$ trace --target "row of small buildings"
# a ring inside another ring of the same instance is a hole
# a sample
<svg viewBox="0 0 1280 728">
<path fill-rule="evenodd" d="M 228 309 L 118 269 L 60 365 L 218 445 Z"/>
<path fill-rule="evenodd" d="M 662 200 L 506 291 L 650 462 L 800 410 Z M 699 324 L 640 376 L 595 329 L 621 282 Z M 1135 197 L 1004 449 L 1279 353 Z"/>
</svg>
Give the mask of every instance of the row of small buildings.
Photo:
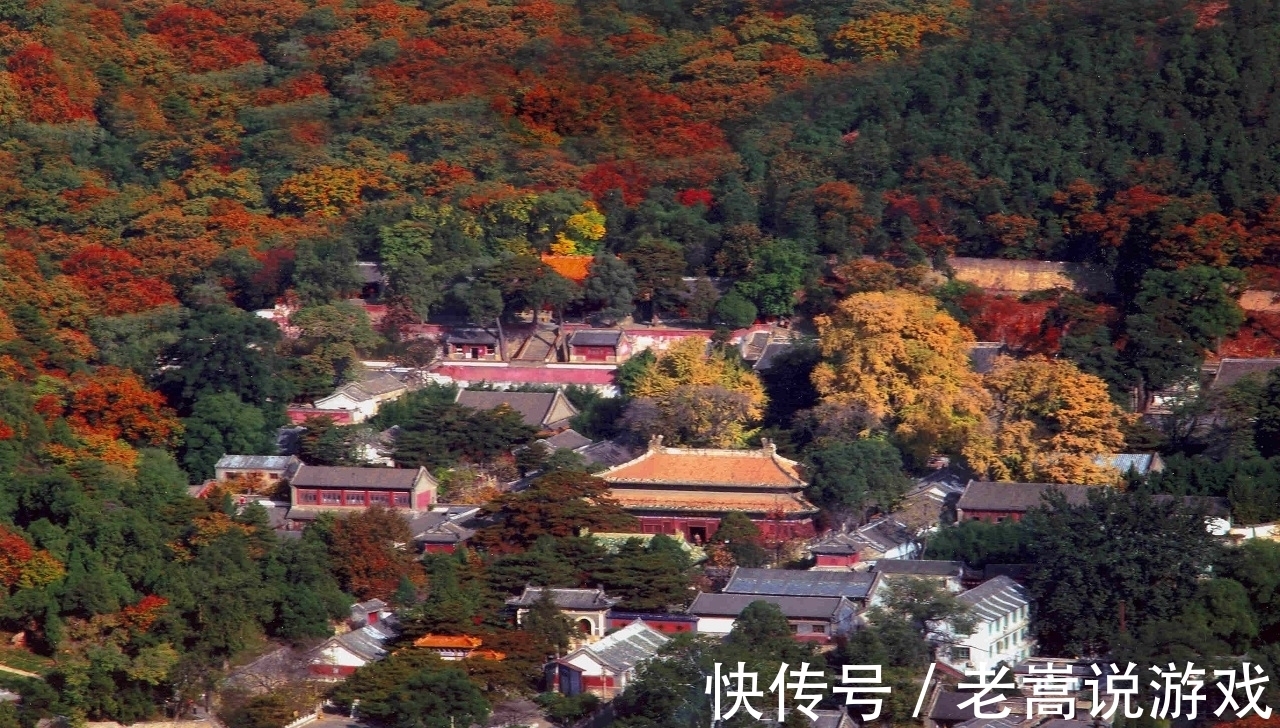
<svg viewBox="0 0 1280 728">
<path fill-rule="evenodd" d="M 855 529 L 830 531 L 818 538 L 814 520 L 818 510 L 803 494 L 807 486 L 799 463 L 779 455 L 774 444 L 766 440 L 759 449 L 696 449 L 665 447 L 659 436 L 639 455 L 623 450 L 624 461 L 597 474 L 609 485 L 612 498 L 639 521 L 639 533 L 678 536 L 695 545 L 709 542 L 722 517 L 735 511 L 748 515 L 771 543 L 804 539 L 819 568 L 856 568 L 861 562 L 917 557 L 920 537 L 943 520 L 1020 520 L 1028 511 L 1041 505 L 1050 491 L 1059 491 L 1072 503 L 1085 503 L 1088 492 L 1101 486 L 961 481 L 954 478 L 923 478 L 896 510 Z M 379 506 L 404 510 L 410 517 L 440 509 L 437 482 L 426 469 L 308 466 L 291 456 L 225 456 L 217 465 L 217 480 L 228 483 L 246 477 L 288 484 L 289 497 L 284 518 L 287 528 L 297 530 L 326 510 L 343 511 Z M 1212 519 L 1209 529 L 1223 535 L 1231 528 L 1229 502 L 1219 498 L 1194 498 Z M 1113 456 L 1143 474 L 1161 466 L 1157 455 Z M 568 430 L 550 438 L 585 451 L 591 442 Z"/>
</svg>

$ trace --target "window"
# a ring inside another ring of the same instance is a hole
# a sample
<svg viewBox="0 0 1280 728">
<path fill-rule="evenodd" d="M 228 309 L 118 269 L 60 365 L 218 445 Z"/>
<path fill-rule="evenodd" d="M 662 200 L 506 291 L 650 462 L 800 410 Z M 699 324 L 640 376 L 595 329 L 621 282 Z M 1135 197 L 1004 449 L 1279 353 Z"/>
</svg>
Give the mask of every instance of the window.
<svg viewBox="0 0 1280 728">
<path fill-rule="evenodd" d="M 813 633 L 823 634 L 827 633 L 827 625 L 813 625 L 811 629 Z"/>
<path fill-rule="evenodd" d="M 797 635 L 800 631 L 800 625 L 798 624 L 792 623 L 791 625 L 791 629 L 793 633 L 797 633 Z"/>
<path fill-rule="evenodd" d="M 345 497 L 346 505 L 365 505 L 365 493 L 362 491 L 354 491 L 352 492 L 346 492 Z"/>
<path fill-rule="evenodd" d="M 369 501 L 371 505 L 389 506 L 390 502 L 389 494 L 385 493 L 370 493 L 369 497 Z"/>
<path fill-rule="evenodd" d="M 395 493 L 394 498 L 394 505 L 397 507 L 410 507 L 410 497 L 409 493 L 405 493 Z"/>
<path fill-rule="evenodd" d="M 317 503 L 317 493 L 314 491 L 299 491 L 299 502 L 306 504 L 313 504 Z"/>
<path fill-rule="evenodd" d="M 970 648 L 954 646 L 951 649 L 951 656 L 953 660 L 959 660 L 968 661 L 970 658 Z"/>
<path fill-rule="evenodd" d="M 322 503 L 336 505 L 341 504 L 341 493 L 336 491 L 322 491 Z"/>
</svg>

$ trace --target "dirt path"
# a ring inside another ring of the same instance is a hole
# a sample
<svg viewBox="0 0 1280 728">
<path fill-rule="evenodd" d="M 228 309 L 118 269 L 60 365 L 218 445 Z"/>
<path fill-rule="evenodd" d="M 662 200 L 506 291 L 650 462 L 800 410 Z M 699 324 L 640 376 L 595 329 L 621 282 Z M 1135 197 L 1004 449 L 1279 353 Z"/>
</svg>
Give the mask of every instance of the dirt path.
<svg viewBox="0 0 1280 728">
<path fill-rule="evenodd" d="M 29 678 L 44 680 L 43 676 L 37 674 L 0 664 L 0 672 L 5 672 L 18 675 Z"/>
</svg>

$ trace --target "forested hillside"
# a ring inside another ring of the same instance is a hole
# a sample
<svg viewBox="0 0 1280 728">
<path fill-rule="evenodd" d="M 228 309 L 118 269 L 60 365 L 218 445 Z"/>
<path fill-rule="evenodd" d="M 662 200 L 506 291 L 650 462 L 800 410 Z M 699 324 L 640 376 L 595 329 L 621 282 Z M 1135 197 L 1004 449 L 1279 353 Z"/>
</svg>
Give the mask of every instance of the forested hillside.
<svg viewBox="0 0 1280 728">
<path fill-rule="evenodd" d="M 1106 382 L 1116 403 L 1127 405 L 1130 388 L 1174 385 L 1246 321 L 1234 297 L 1246 285 L 1277 289 L 1280 263 L 1280 7 L 1275 2 L 899 0 L 420 0 L 210 0 L 179 5 L 157 0 L 0 1 L 0 629 L 25 635 L 33 651 L 60 656 L 43 710 L 132 721 L 204 692 L 235 656 L 272 638 L 320 637 L 347 606 L 338 549 L 324 532 L 279 545 L 259 512 L 186 498 L 185 485 L 206 478 L 221 453 L 270 453 L 287 404 L 333 391 L 362 355 L 400 353 L 396 326 L 444 314 L 484 322 L 533 308 L 644 319 L 670 313 L 734 327 L 765 316 L 819 316 L 825 331 L 855 330 L 858 308 L 837 298 L 876 291 L 923 321 L 949 312 L 981 337 L 1002 337 L 1019 354 L 1058 354 Z M 1003 299 L 925 275 L 952 255 L 1075 261 L 1116 282 L 1115 292 Z M 918 423 L 891 439 L 917 465 L 937 450 L 965 456 L 993 474 L 1035 476 L 1015 455 L 1020 429 L 997 430 L 979 447 L 962 444 L 990 400 L 968 398 L 961 381 L 945 428 Z M 795 430 L 789 448 L 822 441 L 822 427 L 791 421 L 794 411 L 840 395 L 842 372 L 819 370 L 818 390 L 807 389 L 816 354 L 769 382 L 768 428 Z M 340 301 L 361 291 L 354 261 L 377 261 L 387 275 L 387 330 L 379 332 Z M 540 260 L 546 254 L 596 256 L 581 290 Z M 296 305 L 300 338 L 284 341 L 277 326 L 250 313 L 281 301 Z M 1228 481 L 1185 463 L 1166 481 L 1218 495 Z M 690 302 L 682 275 L 724 277 L 732 288 Z M 1260 442 L 1280 430 L 1280 384 L 1248 406 L 1273 408 Z M 1009 383 L 1037 377 L 1061 388 L 1045 363 L 1005 372 Z M 1046 416 L 999 390 L 1011 422 Z M 1143 436 L 1109 424 L 1099 437 L 1116 449 Z M 945 356 L 962 363 L 966 333 L 954 326 Z M 1280 512 L 1272 478 L 1257 517 Z M 889 444 L 872 439 L 877 464 L 900 460 Z M 1094 380 L 1101 420 L 1121 420 Z M 1253 417 L 1234 419 L 1255 457 Z"/>
</svg>

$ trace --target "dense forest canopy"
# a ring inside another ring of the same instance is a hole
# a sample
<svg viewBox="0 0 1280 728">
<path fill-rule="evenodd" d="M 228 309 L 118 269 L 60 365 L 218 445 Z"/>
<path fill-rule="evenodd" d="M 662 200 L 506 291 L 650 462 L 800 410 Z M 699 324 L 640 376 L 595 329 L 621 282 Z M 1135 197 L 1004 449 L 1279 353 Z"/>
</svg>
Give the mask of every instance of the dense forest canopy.
<svg viewBox="0 0 1280 728">
<path fill-rule="evenodd" d="M 757 381 L 733 359 L 712 358 L 687 382 L 650 357 L 620 372 L 624 392 L 650 410 L 592 401 L 580 423 L 592 434 L 671 426 L 715 390 L 718 421 L 687 426 L 682 442 L 740 445 L 765 434 L 813 467 L 813 499 L 827 510 L 854 514 L 904 491 L 900 449 L 917 466 L 937 448 L 970 455 L 993 472 L 1083 480 L 1096 450 L 1159 445 L 1203 457 L 1175 459 L 1153 489 L 1228 496 L 1250 522 L 1280 514 L 1280 379 L 1231 390 L 1221 438 L 1196 443 L 1196 426 L 1153 435 L 1119 411 L 1135 386 L 1174 387 L 1225 341 L 1264 355 L 1268 322 L 1235 303 L 1242 288 L 1280 289 L 1280 5 L 1262 0 L 1010 0 L 580 0 L 192 0 L 38 0 L 0 3 L 0 628 L 25 634 L 33 652 L 59 656 L 48 695 L 26 685 L 26 705 L 36 712 L 134 721 L 206 692 L 233 658 L 266 642 L 323 637 L 352 594 L 373 594 L 351 553 L 381 553 L 397 569 L 375 583 L 414 592 L 429 575 L 396 555 L 383 514 L 312 529 L 304 539 L 278 543 L 262 512 L 185 496 L 224 452 L 269 454 L 289 401 L 309 401 L 352 379 L 368 354 L 432 359 L 396 340 L 399 326 L 443 314 L 485 323 L 533 308 L 609 318 L 673 316 L 736 328 L 762 317 L 812 316 L 827 339 Z M 505 590 L 554 566 L 569 579 L 612 578 L 633 604 L 664 605 L 689 591 L 686 581 L 655 586 L 567 538 L 576 524 L 555 522 L 540 533 L 489 532 L 493 541 L 525 546 L 486 577 Z M 445 467 L 473 455 L 454 445 L 462 432 L 500 433 L 470 446 L 488 458 L 530 438 L 506 419 L 460 411 L 434 394 L 383 417 L 406 427 L 401 462 Z M 944 279 L 949 255 L 1067 261 L 1090 266 L 1115 289 L 1007 298 Z M 892 383 L 836 366 L 855 338 L 868 361 L 938 334 L 882 331 L 884 310 L 937 325 L 950 344 L 926 372 L 900 356 Z M 1073 407 L 1100 423 L 1091 439 L 1051 448 L 1044 432 L 1073 437 L 1039 401 L 1075 381 Z M 1001 363 L 1005 384 L 992 396 L 966 367 L 965 349 L 974 339 L 1002 342 L 1022 363 Z M 356 261 L 378 262 L 386 276 L 387 326 L 379 332 L 349 299 L 362 291 Z M 344 464 L 356 443 L 343 430 L 315 424 L 304 446 L 315 460 Z M 464 561 L 467 583 L 429 596 L 475 615 L 485 567 Z M 674 557 L 663 543 L 631 559 L 637 573 L 668 571 Z M 945 374 L 951 399 L 921 413 L 921 386 Z M 291 305 L 296 338 L 251 310 Z M 504 529 L 536 505 L 514 497 L 498 502 Z M 549 468 L 548 492 L 575 495 L 583 483 Z M 684 276 L 714 277 L 725 286 L 687 287 Z M 542 256 L 578 256 L 554 268 Z M 994 407 L 999 429 L 981 430 Z"/>
</svg>

